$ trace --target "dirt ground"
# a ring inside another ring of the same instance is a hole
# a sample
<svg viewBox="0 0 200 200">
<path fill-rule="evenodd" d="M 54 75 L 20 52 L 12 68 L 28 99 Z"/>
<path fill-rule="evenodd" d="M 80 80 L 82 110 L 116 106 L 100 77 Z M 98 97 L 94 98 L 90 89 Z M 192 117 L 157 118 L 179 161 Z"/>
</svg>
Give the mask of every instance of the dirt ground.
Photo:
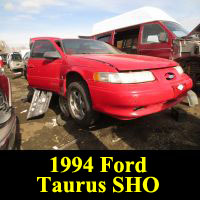
<svg viewBox="0 0 200 200">
<path fill-rule="evenodd" d="M 183 118 L 178 121 L 173 118 L 170 110 L 148 116 L 130 121 L 122 121 L 114 119 L 108 116 L 102 115 L 99 120 L 94 126 L 87 129 L 81 129 L 71 118 L 67 122 L 65 126 L 58 126 L 56 123 L 56 115 L 60 112 L 56 100 L 53 100 L 48 111 L 44 116 L 37 119 L 27 121 L 26 118 L 30 103 L 28 102 L 24 103 L 22 99 L 26 98 L 27 92 L 27 82 L 23 77 L 17 78 L 13 78 L 13 74 L 6 69 L 6 74 L 10 77 L 12 86 L 13 102 L 18 118 L 18 148 L 26 150 L 37 150 L 42 149 L 46 150 L 57 149 L 63 149 L 67 150 L 78 149 L 119 150 L 126 150 L 130 149 L 135 150 L 151 149 L 155 150 L 184 149 L 200 149 L 200 104 L 194 108 L 190 108 L 186 101 L 176 106 L 186 113 L 182 114 Z"/>
</svg>

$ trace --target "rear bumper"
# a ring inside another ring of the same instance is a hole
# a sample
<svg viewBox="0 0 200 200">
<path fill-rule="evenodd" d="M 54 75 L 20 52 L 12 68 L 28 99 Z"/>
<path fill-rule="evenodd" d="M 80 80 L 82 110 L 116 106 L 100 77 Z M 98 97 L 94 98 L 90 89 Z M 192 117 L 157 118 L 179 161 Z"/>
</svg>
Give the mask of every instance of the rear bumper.
<svg viewBox="0 0 200 200">
<path fill-rule="evenodd" d="M 11 117 L 1 128 L 0 126 L 0 150 L 9 150 L 13 149 L 15 143 L 16 129 L 16 115 L 14 111 L 13 109 Z"/>
<path fill-rule="evenodd" d="M 187 91 L 192 88 L 192 80 L 186 76 L 184 80 L 167 84 L 163 84 L 156 82 L 147 83 L 143 84 L 135 84 L 129 85 L 121 84 L 108 84 L 104 84 L 104 87 L 91 86 L 90 89 L 92 100 L 94 110 L 105 113 L 119 119 L 124 120 L 128 120 L 141 117 L 147 115 L 148 115 L 165 110 L 181 102 L 187 94 Z M 184 90 L 179 90 L 178 87 L 181 83 L 184 87 Z"/>
</svg>

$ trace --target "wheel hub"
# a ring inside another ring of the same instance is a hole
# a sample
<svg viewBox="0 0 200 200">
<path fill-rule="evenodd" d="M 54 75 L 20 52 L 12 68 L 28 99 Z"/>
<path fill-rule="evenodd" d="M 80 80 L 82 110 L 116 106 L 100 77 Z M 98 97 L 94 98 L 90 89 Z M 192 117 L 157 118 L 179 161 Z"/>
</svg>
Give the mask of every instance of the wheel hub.
<svg viewBox="0 0 200 200">
<path fill-rule="evenodd" d="M 80 120 L 82 120 L 85 116 L 86 112 L 85 114 L 85 104 L 83 98 L 81 94 L 78 90 L 72 90 L 70 94 L 70 106 L 71 110 L 76 118 Z"/>
</svg>

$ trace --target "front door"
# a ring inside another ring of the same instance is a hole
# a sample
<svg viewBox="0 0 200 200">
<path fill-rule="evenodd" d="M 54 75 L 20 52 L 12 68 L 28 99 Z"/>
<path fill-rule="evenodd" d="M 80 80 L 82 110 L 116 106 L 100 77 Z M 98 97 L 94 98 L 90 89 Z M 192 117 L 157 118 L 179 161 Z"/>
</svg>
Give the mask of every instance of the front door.
<svg viewBox="0 0 200 200">
<path fill-rule="evenodd" d="M 169 59 L 171 52 L 171 43 L 170 38 L 168 34 L 161 25 L 157 22 L 154 23 L 146 24 L 144 24 L 141 28 L 142 34 L 140 34 L 140 35 L 139 54 L 144 55 L 153 56 L 158 57 L 165 58 Z M 162 43 L 159 39 L 161 34 L 166 34 L 166 41 L 162 41 Z"/>
<path fill-rule="evenodd" d="M 57 51 L 53 44 L 48 40 L 39 40 L 35 42 L 31 52 L 31 55 L 28 64 L 28 78 L 29 84 L 33 87 L 40 89 L 55 91 L 58 91 L 59 85 L 60 71 L 60 67 L 62 64 L 62 59 L 48 59 L 44 58 L 44 53 L 50 51 Z"/>
</svg>

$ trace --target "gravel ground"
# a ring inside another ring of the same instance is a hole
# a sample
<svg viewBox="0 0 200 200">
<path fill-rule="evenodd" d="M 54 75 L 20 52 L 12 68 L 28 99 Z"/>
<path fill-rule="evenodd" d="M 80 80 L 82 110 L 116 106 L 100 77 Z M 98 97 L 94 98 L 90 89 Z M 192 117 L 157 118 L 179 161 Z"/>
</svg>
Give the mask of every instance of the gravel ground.
<svg viewBox="0 0 200 200">
<path fill-rule="evenodd" d="M 26 150 L 36 150 L 43 149 L 47 150 L 56 149 L 64 149 L 66 150 L 79 149 L 120 150 L 141 150 L 145 149 L 156 150 L 185 149 L 200 149 L 200 104 L 194 108 L 189 108 L 186 101 L 176 106 L 178 108 L 185 113 L 180 116 L 184 116 L 180 121 L 176 121 L 171 115 L 171 111 L 169 110 L 141 118 L 129 121 L 122 121 L 114 119 L 108 116 L 102 115 L 99 120 L 94 126 L 87 129 L 82 129 L 70 118 L 64 126 L 58 126 L 56 123 L 56 117 L 59 112 L 56 100 L 52 101 L 49 109 L 44 116 L 36 119 L 27 121 L 26 118 L 30 103 L 28 102 L 24 103 L 22 99 L 26 98 L 27 92 L 27 81 L 22 77 L 16 79 L 10 71 L 6 70 L 7 75 L 10 77 L 12 86 L 13 102 L 18 118 L 18 148 Z"/>
</svg>

